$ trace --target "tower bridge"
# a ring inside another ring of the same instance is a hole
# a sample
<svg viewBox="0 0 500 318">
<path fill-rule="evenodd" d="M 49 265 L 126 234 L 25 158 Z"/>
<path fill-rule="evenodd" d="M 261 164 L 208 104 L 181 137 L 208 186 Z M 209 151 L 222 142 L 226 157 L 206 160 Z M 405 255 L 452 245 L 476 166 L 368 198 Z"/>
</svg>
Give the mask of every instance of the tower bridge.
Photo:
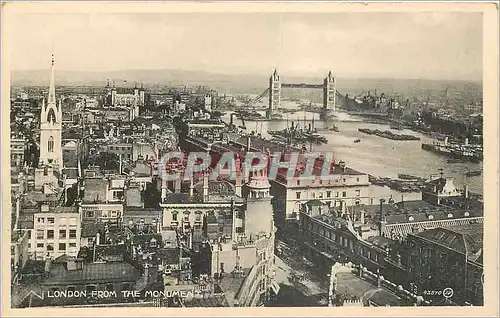
<svg viewBox="0 0 500 318">
<path fill-rule="evenodd" d="M 251 106 L 267 94 L 269 95 L 269 99 L 268 108 L 266 112 L 266 117 L 271 118 L 276 110 L 280 107 L 281 99 L 281 94 L 282 88 L 296 88 L 319 89 L 323 89 L 323 111 L 320 116 L 325 120 L 329 115 L 333 115 L 336 111 L 337 97 L 343 98 L 343 95 L 336 90 L 336 80 L 330 71 L 324 80 L 322 84 L 291 83 L 282 83 L 281 79 L 276 70 L 275 69 L 269 80 L 269 84 L 268 88 L 249 103 L 248 106 Z"/>
</svg>

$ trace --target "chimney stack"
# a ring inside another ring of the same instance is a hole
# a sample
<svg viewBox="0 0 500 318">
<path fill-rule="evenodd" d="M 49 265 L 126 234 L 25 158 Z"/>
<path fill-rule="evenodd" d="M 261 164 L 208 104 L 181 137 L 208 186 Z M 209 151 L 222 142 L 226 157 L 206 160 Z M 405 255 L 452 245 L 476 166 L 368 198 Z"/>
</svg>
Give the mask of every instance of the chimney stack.
<svg viewBox="0 0 500 318">
<path fill-rule="evenodd" d="M 181 192 L 181 188 L 182 180 L 183 179 L 179 178 L 175 180 L 175 187 L 174 191 L 175 193 L 179 193 Z"/>
<path fill-rule="evenodd" d="M 194 192 L 194 187 L 193 178 L 191 175 L 190 180 L 189 195 L 192 196 L 193 196 Z"/>
<path fill-rule="evenodd" d="M 468 185 L 465 185 L 464 188 L 464 196 L 467 200 L 469 198 L 469 194 Z"/>
<path fill-rule="evenodd" d="M 167 191 L 167 183 L 166 179 L 161 179 L 161 197 L 162 203 L 163 201 L 166 197 Z"/>
<path fill-rule="evenodd" d="M 204 197 L 208 196 L 209 184 L 209 177 L 208 173 L 204 173 L 203 178 L 203 195 Z"/>
<path fill-rule="evenodd" d="M 383 232 L 385 227 L 386 220 L 385 222 L 385 217 L 383 209 L 383 204 L 385 201 L 385 199 L 380 199 L 380 218 L 379 235 L 382 236 L 383 236 Z"/>
<path fill-rule="evenodd" d="M 251 147 L 251 139 L 249 135 L 247 138 L 247 152 L 249 152 Z"/>
<path fill-rule="evenodd" d="M 45 264 L 44 269 L 46 274 L 48 275 L 50 272 L 52 261 L 53 260 L 49 257 L 48 256 L 45 260 Z"/>
<path fill-rule="evenodd" d="M 149 280 L 149 263 L 145 263 L 144 266 L 144 277 L 146 282 L 150 281 Z"/>
<path fill-rule="evenodd" d="M 240 197 L 242 196 L 242 179 L 241 166 L 240 168 L 241 162 L 239 158 L 237 158 L 235 162 L 236 175 L 235 188 L 235 194 Z"/>
</svg>

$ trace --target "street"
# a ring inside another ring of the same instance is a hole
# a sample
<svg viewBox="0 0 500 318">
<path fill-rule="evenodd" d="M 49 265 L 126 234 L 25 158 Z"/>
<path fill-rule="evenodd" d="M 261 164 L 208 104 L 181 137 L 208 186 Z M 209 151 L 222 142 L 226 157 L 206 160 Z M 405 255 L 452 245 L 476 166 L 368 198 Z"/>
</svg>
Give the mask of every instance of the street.
<svg viewBox="0 0 500 318">
<path fill-rule="evenodd" d="M 280 286 L 280 291 L 277 299 L 269 306 L 326 306 L 328 294 L 329 278 L 326 274 L 322 274 L 314 271 L 314 268 L 310 266 L 310 263 L 301 256 L 298 251 L 281 244 L 280 255 L 276 257 L 276 281 Z"/>
</svg>

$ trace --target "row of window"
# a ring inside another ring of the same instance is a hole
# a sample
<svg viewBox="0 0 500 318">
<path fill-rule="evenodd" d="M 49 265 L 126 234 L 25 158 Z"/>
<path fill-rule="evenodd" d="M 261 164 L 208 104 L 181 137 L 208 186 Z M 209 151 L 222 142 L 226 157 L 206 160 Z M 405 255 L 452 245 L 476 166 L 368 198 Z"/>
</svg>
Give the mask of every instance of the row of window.
<svg viewBox="0 0 500 318">
<path fill-rule="evenodd" d="M 331 191 L 326 191 L 326 198 L 331 198 L 332 196 L 330 195 L 332 195 Z M 301 192 L 296 192 L 296 199 L 301 199 Z M 356 191 L 355 189 L 356 195 L 356 196 L 360 197 L 361 192 L 358 188 Z M 321 199 L 323 198 L 323 192 L 319 192 L 318 194 L 318 198 Z M 345 198 L 347 195 L 346 191 L 343 191 L 341 196 Z M 316 192 L 311 192 L 313 193 L 311 195 L 314 200 L 316 197 Z M 335 197 L 339 197 L 339 192 L 336 192 L 336 193 Z"/>
<path fill-rule="evenodd" d="M 38 217 L 37 219 L 37 223 L 40 224 L 44 224 L 51 225 L 55 224 L 55 218 L 53 217 L 46 217 L 48 218 L 42 217 Z M 59 220 L 59 226 L 63 226 L 67 224 L 68 220 L 68 218 L 64 217 L 60 217 Z M 77 224 L 77 219 L 76 217 L 73 217 L 69 218 L 69 225 L 72 226 L 76 226 Z"/>
<path fill-rule="evenodd" d="M 196 222 L 201 222 L 202 218 L 202 212 L 198 211 L 194 213 L 196 214 L 195 219 Z M 178 216 L 179 212 L 175 211 L 173 211 L 172 214 L 172 221 L 178 221 Z M 190 213 L 189 211 L 185 211 L 184 214 L 183 220 L 186 222 L 188 222 Z"/>
<path fill-rule="evenodd" d="M 108 149 L 111 150 L 118 150 L 131 151 L 132 147 L 133 146 L 109 146 Z"/>
<path fill-rule="evenodd" d="M 106 210 L 102 210 L 101 212 L 101 216 L 99 217 L 107 218 L 111 217 L 112 218 L 117 218 L 120 213 L 120 211 L 112 210 L 113 211 Z M 89 210 L 84 212 L 86 213 L 84 214 L 86 218 L 94 218 L 95 216 L 96 211 L 91 210 L 89 211 Z"/>
<path fill-rule="evenodd" d="M 36 232 L 36 239 L 54 239 L 55 231 L 51 230 L 37 229 Z M 60 231 L 59 229 L 59 234 L 58 238 L 60 239 L 64 239 L 68 238 L 67 233 L 68 233 L 66 229 L 61 229 Z M 69 239 L 76 239 L 77 235 L 77 231 L 75 230 L 69 230 Z"/>
<path fill-rule="evenodd" d="M 54 245 L 51 243 L 47 243 L 45 246 L 45 243 L 37 243 L 36 246 L 36 248 L 45 248 L 46 246 L 47 251 L 54 251 Z M 66 251 L 67 244 L 65 243 L 59 243 L 58 246 L 58 250 L 61 251 Z M 69 243 L 69 249 L 73 249 L 76 248 L 76 243 Z"/>
<path fill-rule="evenodd" d="M 335 232 L 326 230 L 321 228 L 320 227 L 319 232 L 320 236 L 327 238 L 332 241 L 333 241 L 343 247 L 350 250 L 351 252 L 355 252 L 354 242 L 342 236 L 337 236 Z M 372 251 L 368 248 L 365 249 L 363 246 L 360 246 L 359 253 L 361 256 L 372 260 L 378 263 L 378 254 Z M 314 240 L 315 244 L 316 245 L 323 249 L 327 249 L 329 251 L 333 251 L 333 247 L 329 244 L 322 241 L 318 241 Z M 315 237 L 310 231 L 309 235 L 311 239 Z"/>
<path fill-rule="evenodd" d="M 300 185 L 301 184 L 301 180 L 297 180 L 297 185 Z M 319 181 L 320 186 L 322 183 L 323 185 L 323 181 L 321 178 Z M 356 177 L 356 181 L 359 182 L 360 180 L 359 176 L 357 179 Z M 345 183 L 346 182 L 346 178 L 343 178 L 343 182 Z M 315 182 L 314 178 L 312 181 L 311 179 L 311 183 L 315 183 Z M 335 182 L 337 182 L 339 181 L 335 179 Z"/>
</svg>

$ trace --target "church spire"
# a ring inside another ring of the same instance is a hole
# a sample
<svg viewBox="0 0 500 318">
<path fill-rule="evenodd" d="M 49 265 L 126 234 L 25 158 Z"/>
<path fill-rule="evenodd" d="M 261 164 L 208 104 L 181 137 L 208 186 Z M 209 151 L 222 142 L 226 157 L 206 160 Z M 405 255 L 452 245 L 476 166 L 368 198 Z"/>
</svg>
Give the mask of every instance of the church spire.
<svg viewBox="0 0 500 318">
<path fill-rule="evenodd" d="M 54 104 L 56 103 L 55 86 L 55 68 L 54 55 L 52 54 L 51 73 L 50 84 L 48 98 L 48 105 Z"/>
</svg>

